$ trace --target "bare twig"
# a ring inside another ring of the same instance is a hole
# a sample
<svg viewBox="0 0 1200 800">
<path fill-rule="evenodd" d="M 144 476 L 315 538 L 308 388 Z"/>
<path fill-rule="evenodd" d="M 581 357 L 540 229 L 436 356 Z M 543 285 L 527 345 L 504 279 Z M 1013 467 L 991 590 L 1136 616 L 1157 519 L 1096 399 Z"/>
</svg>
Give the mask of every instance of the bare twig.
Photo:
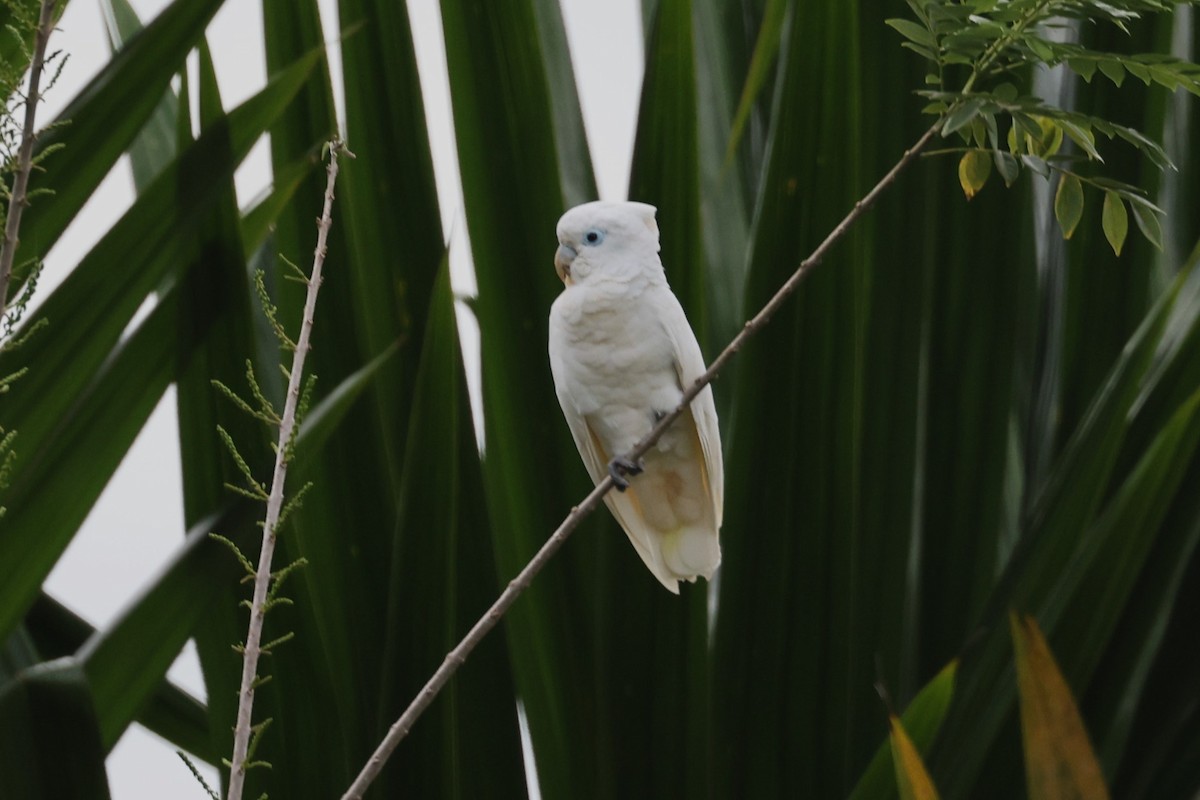
<svg viewBox="0 0 1200 800">
<path fill-rule="evenodd" d="M 18 235 L 22 214 L 27 201 L 27 188 L 33 160 L 32 155 L 36 134 L 35 127 L 36 109 L 40 99 L 39 91 L 49 36 L 53 28 L 53 15 L 57 0 L 42 0 L 38 25 L 35 36 L 35 44 L 31 63 L 28 89 L 25 100 L 25 116 L 18 158 L 18 166 L 10 199 L 4 231 L 4 238 L 0 245 L 0 314 L 6 308 L 9 286 L 19 239 Z"/>
<path fill-rule="evenodd" d="M 343 795 L 342 800 L 358 800 L 378 774 L 394 749 L 408 733 L 415 722 L 487 633 L 492 629 L 585 517 L 596 509 L 606 494 L 615 487 L 612 477 L 607 475 L 568 516 L 468 633 L 446 657 L 441 665 L 390 729 L 353 783 Z M 798 268 L 761 310 L 752 318 L 698 379 L 685 390 L 678 405 L 658 422 L 654 427 L 624 458 L 635 462 L 646 453 L 751 336 L 764 326 L 805 277 L 846 234 L 849 229 L 912 162 L 936 134 L 942 123 L 941 119 L 930 127 L 879 182 L 868 192 Z"/>
<path fill-rule="evenodd" d="M 243 791 L 249 746 L 252 733 L 252 718 L 254 694 L 257 683 L 257 665 L 263 649 L 261 643 L 263 624 L 272 576 L 271 563 L 276 542 L 276 529 L 283 503 L 283 492 L 298 403 L 301 395 L 304 362 L 308 351 L 330 227 L 339 154 L 346 151 L 342 142 L 336 139 L 329 143 L 330 156 L 322 215 L 317 222 L 318 236 L 311 273 L 307 280 L 307 293 L 300 332 L 294 351 L 284 409 L 280 423 L 273 480 L 268 499 L 261 551 L 257 565 L 247 638 L 243 650 L 243 667 L 227 800 L 240 800 Z"/>
</svg>

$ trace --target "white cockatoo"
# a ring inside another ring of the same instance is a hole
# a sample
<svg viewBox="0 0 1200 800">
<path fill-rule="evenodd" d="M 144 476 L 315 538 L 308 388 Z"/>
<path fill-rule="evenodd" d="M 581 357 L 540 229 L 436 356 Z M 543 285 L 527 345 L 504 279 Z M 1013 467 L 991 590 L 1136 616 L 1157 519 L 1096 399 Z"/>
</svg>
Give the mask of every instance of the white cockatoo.
<svg viewBox="0 0 1200 800">
<path fill-rule="evenodd" d="M 594 483 L 611 474 L 622 492 L 609 492 L 604 499 L 648 568 L 667 589 L 678 594 L 678 580 L 710 579 L 720 562 L 719 532 L 723 505 L 723 470 L 720 437 L 711 387 L 705 387 L 638 465 L 622 459 L 682 397 L 682 392 L 706 370 L 701 350 L 681 306 L 668 285 L 659 255 L 659 234 L 653 206 L 634 202 L 592 202 L 570 209 L 558 222 L 555 267 L 566 287 L 552 305 L 549 323 L 549 356 L 557 395 L 575 442 Z M 641 475 L 630 483 L 625 475 Z"/>
</svg>

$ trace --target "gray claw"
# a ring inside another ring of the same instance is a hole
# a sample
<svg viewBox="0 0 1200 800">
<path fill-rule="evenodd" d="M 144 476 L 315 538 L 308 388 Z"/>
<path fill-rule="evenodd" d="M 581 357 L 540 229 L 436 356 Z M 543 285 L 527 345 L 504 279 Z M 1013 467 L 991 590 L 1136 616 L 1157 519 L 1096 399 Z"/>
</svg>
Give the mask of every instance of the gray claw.
<svg viewBox="0 0 1200 800">
<path fill-rule="evenodd" d="M 643 472 L 644 466 L 640 460 L 636 462 L 622 456 L 611 459 L 608 465 L 608 470 L 618 491 L 624 492 L 630 486 L 626 476 L 635 476 Z"/>
</svg>

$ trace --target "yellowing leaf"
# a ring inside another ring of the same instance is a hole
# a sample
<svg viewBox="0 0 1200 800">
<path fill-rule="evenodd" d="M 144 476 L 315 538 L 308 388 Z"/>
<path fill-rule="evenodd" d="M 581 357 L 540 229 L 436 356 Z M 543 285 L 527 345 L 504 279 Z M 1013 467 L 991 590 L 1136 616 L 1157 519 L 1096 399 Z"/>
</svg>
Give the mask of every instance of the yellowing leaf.
<svg viewBox="0 0 1200 800">
<path fill-rule="evenodd" d="M 1060 150 L 1064 136 L 1063 128 L 1053 118 L 1039 116 L 1035 117 L 1042 131 L 1039 142 L 1040 154 L 1046 157 L 1054 156 Z"/>
<path fill-rule="evenodd" d="M 990 175 L 992 166 L 991 159 L 987 152 L 979 150 L 970 150 L 962 158 L 959 165 L 959 180 L 966 197 L 969 201 L 982 189 Z"/>
<path fill-rule="evenodd" d="M 1079 179 L 1072 175 L 1063 174 L 1060 179 L 1055 197 L 1054 210 L 1065 239 L 1070 239 L 1074 232 L 1082 216 L 1084 200 L 1082 185 Z"/>
<path fill-rule="evenodd" d="M 1015 655 L 1029 800 L 1108 800 L 1109 796 L 1103 775 L 1072 695 L 1035 620 L 1029 616 L 1019 617 L 1014 612 L 1010 617 Z"/>
<path fill-rule="evenodd" d="M 1107 190 L 1105 196 L 1102 213 L 1102 225 L 1105 236 L 1116 254 L 1119 257 L 1128 232 L 1128 215 L 1122 200 L 1115 191 Z"/>
<path fill-rule="evenodd" d="M 939 796 L 918 751 L 904 729 L 899 717 L 893 714 L 890 718 L 891 733 L 890 738 L 898 788 L 901 800 L 938 800 Z"/>
</svg>

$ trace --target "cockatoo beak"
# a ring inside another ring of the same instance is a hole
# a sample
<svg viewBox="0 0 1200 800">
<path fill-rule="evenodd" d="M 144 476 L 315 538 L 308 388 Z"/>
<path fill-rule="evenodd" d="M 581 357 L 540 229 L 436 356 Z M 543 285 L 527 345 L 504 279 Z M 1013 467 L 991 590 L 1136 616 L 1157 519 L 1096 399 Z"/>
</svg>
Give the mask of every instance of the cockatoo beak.
<svg viewBox="0 0 1200 800">
<path fill-rule="evenodd" d="M 561 280 L 567 285 L 571 285 L 573 282 L 571 278 L 570 269 L 571 265 L 577 254 L 576 250 L 568 245 L 564 244 L 560 244 L 555 254 L 554 263 L 556 271 Z"/>
</svg>

